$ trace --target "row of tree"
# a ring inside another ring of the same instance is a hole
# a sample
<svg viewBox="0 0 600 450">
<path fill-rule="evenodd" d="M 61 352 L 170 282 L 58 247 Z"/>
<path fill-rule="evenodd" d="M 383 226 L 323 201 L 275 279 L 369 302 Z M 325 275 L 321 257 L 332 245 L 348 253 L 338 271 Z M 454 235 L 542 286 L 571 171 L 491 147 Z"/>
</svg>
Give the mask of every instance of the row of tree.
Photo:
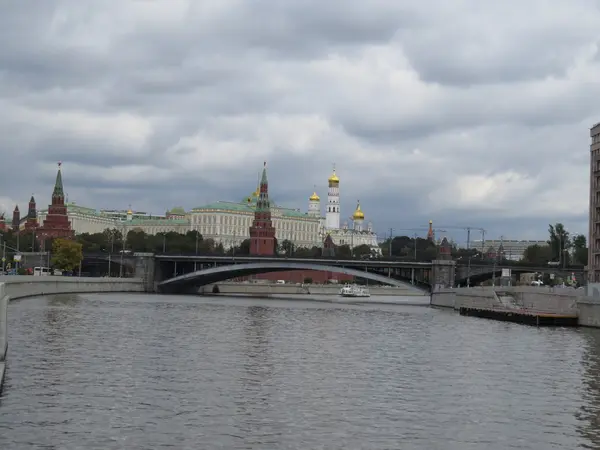
<svg viewBox="0 0 600 450">
<path fill-rule="evenodd" d="M 250 254 L 250 240 L 246 239 L 238 246 L 225 250 L 222 244 L 210 239 L 205 239 L 198 231 L 190 231 L 184 234 L 174 232 L 160 233 L 153 235 L 147 234 L 142 231 L 129 231 L 125 237 L 117 229 L 107 229 L 100 233 L 83 233 L 76 236 L 75 241 L 80 244 L 82 253 L 101 253 L 127 251 L 139 252 L 226 255 L 226 254 L 245 255 Z M 550 262 L 560 263 L 565 266 L 587 264 L 587 249 L 585 236 L 581 234 L 571 236 L 561 223 L 549 226 L 549 238 L 546 245 L 532 245 L 525 250 L 522 261 L 534 264 L 546 265 Z M 381 249 L 383 256 L 421 261 L 430 261 L 436 258 L 439 249 L 435 243 L 426 239 L 403 236 L 397 236 L 382 242 Z M 42 242 L 37 240 L 34 232 L 22 231 L 18 234 L 7 230 L 1 236 L 8 253 L 45 251 L 53 248 L 52 239 Z M 304 258 L 317 258 L 322 256 L 322 248 L 315 246 L 311 248 L 298 247 L 289 240 L 285 240 L 280 243 L 276 242 L 276 251 L 277 255 Z M 366 245 L 357 246 L 353 250 L 348 244 L 335 247 L 335 256 L 339 258 L 365 258 L 374 256 L 372 249 Z M 482 258 L 487 256 L 476 249 L 462 249 L 452 245 L 451 252 L 453 259 Z M 505 255 L 499 254 L 497 259 L 503 259 Z"/>
<path fill-rule="evenodd" d="M 212 255 L 250 255 L 250 239 L 246 239 L 237 246 L 226 250 L 222 244 L 216 242 L 212 239 L 205 239 L 198 231 L 190 231 L 184 234 L 172 232 L 160 233 L 153 235 L 147 234 L 142 231 L 129 231 L 124 240 L 122 234 L 117 230 L 108 229 L 103 232 L 91 234 L 87 233 L 79 234 L 76 238 L 82 245 L 83 253 L 100 253 L 125 251 L 140 252 Z M 322 257 L 322 249 L 316 246 L 311 248 L 297 247 L 290 240 L 285 240 L 279 243 L 276 239 L 276 254 L 283 256 L 313 258 Z M 348 245 L 342 245 L 335 248 L 335 255 L 342 258 L 350 258 L 353 253 Z M 368 246 L 359 246 L 354 249 L 354 257 L 370 254 L 371 250 Z"/>
<path fill-rule="evenodd" d="M 567 231 L 562 223 L 557 223 L 554 225 L 549 224 L 549 238 L 546 245 L 534 245 L 527 247 L 524 253 L 523 260 L 533 264 L 546 265 L 549 263 L 554 263 L 561 266 L 578 265 L 587 265 L 588 253 L 586 238 L 583 234 L 578 234 L 572 235 Z"/>
</svg>

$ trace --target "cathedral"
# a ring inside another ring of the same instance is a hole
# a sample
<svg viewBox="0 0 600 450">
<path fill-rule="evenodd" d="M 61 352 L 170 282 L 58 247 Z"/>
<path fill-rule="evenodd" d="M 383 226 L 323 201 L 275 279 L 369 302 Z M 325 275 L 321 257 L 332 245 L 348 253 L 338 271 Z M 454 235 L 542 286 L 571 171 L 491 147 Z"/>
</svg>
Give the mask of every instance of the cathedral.
<svg viewBox="0 0 600 450">
<path fill-rule="evenodd" d="M 334 168 L 333 172 L 328 179 L 328 184 L 327 203 L 324 217 L 321 211 L 320 197 L 315 190 L 309 198 L 308 215 L 319 218 L 321 226 L 321 233 L 323 240 L 329 236 L 335 245 L 348 245 L 352 248 L 364 245 L 369 246 L 374 254 L 382 254 L 377 241 L 377 236 L 370 221 L 365 227 L 365 215 L 358 200 L 356 208 L 352 215 L 350 225 L 347 220 L 341 225 L 340 184 L 340 179 Z"/>
</svg>

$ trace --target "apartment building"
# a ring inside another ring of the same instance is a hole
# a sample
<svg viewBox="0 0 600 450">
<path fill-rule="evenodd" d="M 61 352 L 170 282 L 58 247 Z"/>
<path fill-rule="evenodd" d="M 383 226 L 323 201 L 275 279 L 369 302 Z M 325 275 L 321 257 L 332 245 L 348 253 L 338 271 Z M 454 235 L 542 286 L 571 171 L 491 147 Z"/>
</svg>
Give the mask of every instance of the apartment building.
<svg viewBox="0 0 600 450">
<path fill-rule="evenodd" d="M 596 123 L 590 130 L 591 143 L 590 148 L 590 208 L 589 212 L 588 265 L 588 281 L 592 283 L 596 283 L 600 282 L 600 123 Z"/>
</svg>

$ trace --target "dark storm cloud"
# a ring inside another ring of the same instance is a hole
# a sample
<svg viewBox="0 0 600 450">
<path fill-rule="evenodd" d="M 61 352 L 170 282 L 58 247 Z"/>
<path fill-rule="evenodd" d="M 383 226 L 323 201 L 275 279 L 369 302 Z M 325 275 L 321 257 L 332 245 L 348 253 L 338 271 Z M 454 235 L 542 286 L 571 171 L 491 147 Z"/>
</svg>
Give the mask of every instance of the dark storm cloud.
<svg viewBox="0 0 600 450">
<path fill-rule="evenodd" d="M 585 0 L 547 6 L 542 0 L 485 4 L 465 0 L 414 2 L 395 0 L 317 2 L 313 0 L 207 1 L 25 0 L 0 3 L 0 154 L 0 208 L 25 201 L 33 191 L 43 204 L 49 200 L 58 160 L 63 160 L 65 185 L 72 201 L 98 207 L 128 207 L 158 212 L 177 204 L 188 208 L 219 199 L 238 200 L 254 189 L 262 161 L 267 159 L 273 199 L 278 203 L 304 210 L 314 185 L 325 203 L 326 180 L 335 161 L 341 179 L 343 215 L 350 215 L 358 198 L 378 231 L 391 227 L 418 227 L 430 220 L 489 227 L 496 234 L 528 234 L 534 228 L 545 234 L 548 220 L 563 220 L 582 230 L 585 226 L 588 129 L 597 114 L 598 83 L 597 36 L 598 11 Z"/>
</svg>

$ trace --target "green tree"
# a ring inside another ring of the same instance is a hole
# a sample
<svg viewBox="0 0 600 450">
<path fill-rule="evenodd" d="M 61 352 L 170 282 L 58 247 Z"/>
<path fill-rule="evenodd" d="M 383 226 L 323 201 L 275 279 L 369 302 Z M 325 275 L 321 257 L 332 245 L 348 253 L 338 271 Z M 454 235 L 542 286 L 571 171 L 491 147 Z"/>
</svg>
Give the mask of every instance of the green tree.
<svg viewBox="0 0 600 450">
<path fill-rule="evenodd" d="M 83 257 L 82 244 L 73 240 L 67 239 L 59 239 L 61 238 L 53 240 L 51 263 L 53 267 L 65 271 L 71 271 L 78 267 Z"/>
<path fill-rule="evenodd" d="M 351 259 L 352 255 L 352 252 L 350 246 L 346 244 L 343 245 L 337 246 L 336 246 L 335 250 L 335 254 L 336 258 L 343 259 Z"/>
<path fill-rule="evenodd" d="M 554 225 L 549 224 L 549 237 L 548 244 L 551 250 L 551 257 L 553 261 L 563 261 L 563 258 L 568 257 L 566 252 L 571 246 L 571 241 L 569 232 L 565 230 L 563 223 L 557 223 Z"/>
<path fill-rule="evenodd" d="M 322 250 L 320 247 L 314 246 L 312 248 L 302 247 L 297 247 L 295 251 L 294 252 L 294 257 L 301 258 L 318 258 L 322 256 Z"/>
<path fill-rule="evenodd" d="M 538 265 L 542 266 L 547 264 L 552 258 L 552 250 L 550 246 L 541 246 L 536 244 L 530 246 L 525 249 L 523 256 L 522 261 L 529 263 Z"/>
<path fill-rule="evenodd" d="M 362 258 L 366 257 L 371 256 L 371 248 L 369 245 L 363 244 L 358 246 L 354 247 L 353 251 L 354 257 L 358 258 Z"/>
<path fill-rule="evenodd" d="M 278 250 L 278 254 L 280 254 L 288 256 L 293 256 L 294 254 L 295 247 L 294 243 L 289 240 L 285 239 L 279 245 L 277 249 Z"/>
<path fill-rule="evenodd" d="M 572 237 L 573 262 L 574 264 L 587 265 L 588 261 L 588 251 L 586 239 L 585 235 L 581 234 L 578 234 Z"/>
</svg>

